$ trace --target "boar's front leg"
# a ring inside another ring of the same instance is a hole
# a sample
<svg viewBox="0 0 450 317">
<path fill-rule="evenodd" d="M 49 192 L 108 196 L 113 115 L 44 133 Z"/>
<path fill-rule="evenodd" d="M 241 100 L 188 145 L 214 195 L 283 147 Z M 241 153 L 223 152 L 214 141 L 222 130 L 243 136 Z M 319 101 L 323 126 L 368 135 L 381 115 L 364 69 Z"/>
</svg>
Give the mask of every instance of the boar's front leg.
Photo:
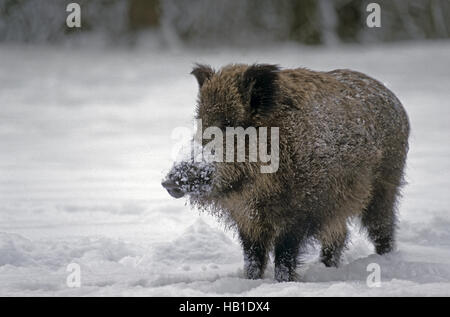
<svg viewBox="0 0 450 317">
<path fill-rule="evenodd" d="M 244 256 L 244 273 L 246 278 L 251 279 L 258 279 L 262 278 L 265 270 L 268 258 L 268 249 L 265 243 L 264 239 L 253 239 L 244 234 L 241 231 L 240 234 L 241 243 L 243 248 Z"/>
<path fill-rule="evenodd" d="M 275 258 L 275 279 L 279 282 L 296 281 L 297 279 L 296 269 L 297 265 L 297 259 L 301 247 L 304 243 L 304 236 L 301 230 L 297 231 L 292 230 L 286 232 L 277 238 L 275 242 L 275 248 L 274 252 Z"/>
</svg>

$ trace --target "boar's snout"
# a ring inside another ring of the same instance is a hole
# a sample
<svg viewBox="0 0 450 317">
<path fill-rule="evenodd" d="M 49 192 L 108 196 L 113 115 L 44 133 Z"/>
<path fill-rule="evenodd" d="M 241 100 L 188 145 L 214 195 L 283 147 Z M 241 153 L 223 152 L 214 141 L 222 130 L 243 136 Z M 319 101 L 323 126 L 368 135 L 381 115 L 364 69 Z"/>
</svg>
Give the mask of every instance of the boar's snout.
<svg viewBox="0 0 450 317">
<path fill-rule="evenodd" d="M 177 199 L 182 197 L 184 196 L 184 192 L 182 191 L 180 186 L 178 185 L 173 181 L 169 179 L 162 182 L 161 184 L 168 192 L 171 196 Z"/>
</svg>

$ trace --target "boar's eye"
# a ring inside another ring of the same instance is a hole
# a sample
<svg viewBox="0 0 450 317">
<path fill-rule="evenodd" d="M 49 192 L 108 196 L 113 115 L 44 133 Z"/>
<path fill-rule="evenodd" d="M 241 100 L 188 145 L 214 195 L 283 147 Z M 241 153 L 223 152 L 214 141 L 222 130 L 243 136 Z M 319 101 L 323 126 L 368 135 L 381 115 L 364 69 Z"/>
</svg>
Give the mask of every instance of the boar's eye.
<svg viewBox="0 0 450 317">
<path fill-rule="evenodd" d="M 221 118 L 221 119 L 216 121 L 216 126 L 223 130 L 224 130 L 228 127 L 234 127 L 234 124 L 232 120 L 227 118 Z"/>
<path fill-rule="evenodd" d="M 223 126 L 226 127 L 231 127 L 232 125 L 231 121 L 230 120 L 225 118 L 223 121 Z"/>
</svg>

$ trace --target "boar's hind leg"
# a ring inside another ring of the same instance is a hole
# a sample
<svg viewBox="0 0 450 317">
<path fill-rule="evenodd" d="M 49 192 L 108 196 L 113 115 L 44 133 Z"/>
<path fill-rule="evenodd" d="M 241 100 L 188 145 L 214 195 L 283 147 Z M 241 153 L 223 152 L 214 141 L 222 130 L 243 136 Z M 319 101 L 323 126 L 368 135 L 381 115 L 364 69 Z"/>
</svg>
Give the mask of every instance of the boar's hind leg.
<svg viewBox="0 0 450 317">
<path fill-rule="evenodd" d="M 247 279 L 259 279 L 263 277 L 264 271 L 267 263 L 268 257 L 268 250 L 266 245 L 264 239 L 260 239 L 259 241 L 255 241 L 252 239 L 241 233 L 240 234 L 241 244 L 242 244 L 244 255 L 244 273 Z"/>
<path fill-rule="evenodd" d="M 297 258 L 299 254 L 300 249 L 304 242 L 303 235 L 299 235 L 299 232 L 288 232 L 278 238 L 275 242 L 275 279 L 280 282 L 285 281 L 294 281 L 297 279 L 297 275 L 295 271 L 297 266 Z"/>
<path fill-rule="evenodd" d="M 375 249 L 377 254 L 382 254 L 390 252 L 393 248 L 396 221 L 395 208 L 395 202 L 397 193 L 397 189 L 393 186 L 379 185 L 374 190 L 373 196 L 371 202 L 362 215 L 362 223 L 367 229 L 370 240 L 374 243 Z"/>
<path fill-rule="evenodd" d="M 365 210 L 362 216 L 362 223 L 367 229 L 369 237 L 374 244 L 377 254 L 383 254 L 392 251 L 394 244 L 394 237 L 396 225 L 396 212 L 395 207 L 396 201 L 402 181 L 403 167 L 403 161 L 390 168 L 386 169 L 381 173 L 379 178 L 374 185 L 371 202 Z"/>
</svg>

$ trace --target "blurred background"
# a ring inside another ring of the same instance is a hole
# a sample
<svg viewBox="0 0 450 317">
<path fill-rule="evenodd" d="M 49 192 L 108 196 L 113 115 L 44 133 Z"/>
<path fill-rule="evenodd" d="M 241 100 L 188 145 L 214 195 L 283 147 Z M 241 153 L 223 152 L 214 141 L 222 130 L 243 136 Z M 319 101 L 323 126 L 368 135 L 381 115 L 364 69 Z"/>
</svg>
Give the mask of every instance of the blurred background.
<svg viewBox="0 0 450 317">
<path fill-rule="evenodd" d="M 366 6 L 373 1 L 349 0 L 230 0 L 226 1 L 196 0 L 85 0 L 74 1 L 62 0 L 0 0 L 0 42 L 60 43 L 65 42 L 73 42 L 76 37 L 91 35 L 100 35 L 107 43 L 115 45 L 119 43 L 130 45 L 138 43 L 142 33 L 152 34 L 154 41 L 162 45 L 210 46 L 265 45 L 269 43 L 290 41 L 303 44 L 314 45 L 344 43 L 371 43 L 446 38 L 450 37 L 450 0 L 384 0 L 376 1 L 382 8 L 382 28 L 369 29 L 366 25 Z M 82 28 L 67 28 L 65 24 L 65 7 L 72 2 L 77 2 L 82 8 Z"/>
</svg>

